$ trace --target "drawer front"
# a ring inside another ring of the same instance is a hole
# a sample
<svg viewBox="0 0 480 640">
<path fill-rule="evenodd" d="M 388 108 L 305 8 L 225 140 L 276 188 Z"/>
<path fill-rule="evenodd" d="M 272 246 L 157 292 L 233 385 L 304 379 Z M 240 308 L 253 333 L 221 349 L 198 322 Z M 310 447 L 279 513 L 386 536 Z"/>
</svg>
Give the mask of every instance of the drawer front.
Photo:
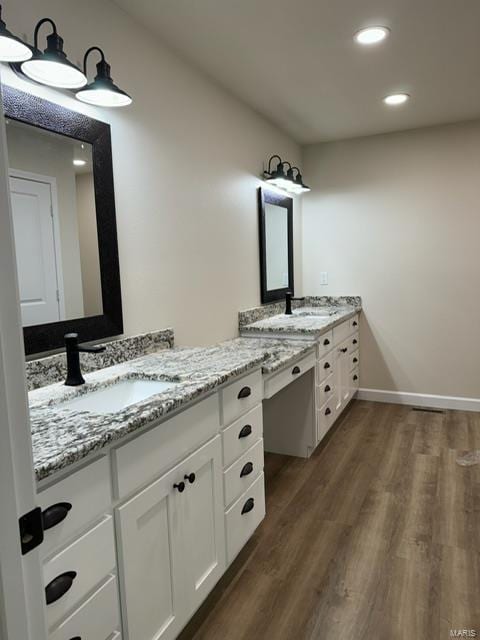
<svg viewBox="0 0 480 640">
<path fill-rule="evenodd" d="M 227 546 L 227 560 L 230 564 L 251 536 L 265 516 L 265 503 L 264 474 L 262 473 L 243 495 L 235 502 L 225 514 L 226 522 Z"/>
<path fill-rule="evenodd" d="M 179 461 L 218 433 L 220 425 L 218 395 L 214 394 L 196 405 L 182 412 L 114 451 L 113 455 L 116 468 L 115 476 L 117 484 L 116 494 L 118 498 L 122 498 L 161 475 Z"/>
<path fill-rule="evenodd" d="M 359 333 L 357 332 L 350 337 L 350 343 L 351 351 L 353 351 L 359 348 Z"/>
<path fill-rule="evenodd" d="M 333 332 L 335 345 L 337 345 L 344 340 L 350 335 L 352 331 L 350 321 L 346 321 L 333 328 Z"/>
<path fill-rule="evenodd" d="M 351 331 L 358 331 L 359 329 L 359 314 L 358 314 L 349 320 Z"/>
<path fill-rule="evenodd" d="M 353 369 L 350 373 L 350 383 L 352 391 L 355 392 L 359 387 L 359 369 L 357 368 Z"/>
<path fill-rule="evenodd" d="M 316 380 L 317 384 L 323 383 L 322 382 L 333 373 L 335 373 L 335 352 L 333 351 L 317 362 L 316 373 Z"/>
<path fill-rule="evenodd" d="M 316 404 L 317 408 L 321 408 L 329 399 L 334 397 L 336 388 L 335 385 L 335 380 L 333 375 L 329 375 L 316 389 Z"/>
<path fill-rule="evenodd" d="M 224 484 L 225 506 L 227 507 L 240 496 L 263 470 L 264 466 L 264 447 L 263 438 L 255 444 L 224 472 Z"/>
<path fill-rule="evenodd" d="M 333 424 L 335 420 L 336 416 L 336 410 L 335 408 L 336 402 L 335 398 L 330 398 L 317 412 L 317 438 L 319 443 L 327 433 Z"/>
<path fill-rule="evenodd" d="M 270 398 L 293 381 L 315 366 L 316 359 L 314 351 L 300 360 L 292 364 L 288 367 L 266 379 L 264 383 L 264 398 Z"/>
<path fill-rule="evenodd" d="M 227 426 L 232 422 L 259 403 L 263 397 L 263 387 L 262 372 L 258 370 L 238 380 L 226 387 L 221 392 L 223 411 L 223 425 Z"/>
<path fill-rule="evenodd" d="M 331 330 L 321 335 L 318 340 L 317 353 L 319 359 L 324 357 L 334 346 L 333 330 Z"/>
<path fill-rule="evenodd" d="M 359 351 L 357 348 L 357 350 L 350 354 L 349 359 L 350 365 L 349 369 L 350 371 L 354 369 L 359 367 L 360 358 L 359 357 Z"/>
<path fill-rule="evenodd" d="M 117 631 L 120 627 L 120 620 L 116 577 L 112 575 L 107 581 L 84 602 L 80 607 L 49 635 L 49 640 L 71 640 L 75 638 L 98 640 L 109 640 Z"/>
<path fill-rule="evenodd" d="M 230 466 L 233 462 L 253 445 L 263 434 L 263 416 L 262 405 L 259 404 L 244 416 L 235 422 L 222 432 L 223 456 L 223 461 L 224 467 Z"/>
<path fill-rule="evenodd" d="M 45 563 L 43 568 L 44 582 L 45 587 L 55 579 L 60 582 L 59 577 L 72 572 L 76 573 L 70 587 L 65 593 L 54 602 L 47 605 L 47 620 L 49 628 L 59 622 L 62 618 L 79 604 L 82 599 L 115 569 L 115 546 L 113 526 L 113 520 L 111 516 L 106 516 L 98 525 L 83 535 L 71 545 Z"/>
<path fill-rule="evenodd" d="M 39 493 L 37 497 L 39 505 L 42 509 L 44 518 L 49 527 L 45 532 L 44 542 L 40 547 L 41 557 L 45 558 L 74 535 L 87 527 L 92 521 L 105 513 L 110 507 L 112 502 L 110 472 L 110 466 L 108 456 L 103 458 L 89 465 Z"/>
</svg>

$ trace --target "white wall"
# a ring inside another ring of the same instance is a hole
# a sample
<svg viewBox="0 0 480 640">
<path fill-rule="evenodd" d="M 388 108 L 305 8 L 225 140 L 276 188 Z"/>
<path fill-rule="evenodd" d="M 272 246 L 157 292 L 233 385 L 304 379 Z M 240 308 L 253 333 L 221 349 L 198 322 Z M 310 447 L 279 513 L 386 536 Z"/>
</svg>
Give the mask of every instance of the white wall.
<svg viewBox="0 0 480 640">
<path fill-rule="evenodd" d="M 296 164 L 300 158 L 299 146 L 275 127 L 184 63 L 108 1 L 38 0 L 4 0 L 2 9 L 10 29 L 20 34 L 31 33 L 37 20 L 44 16 L 52 16 L 65 43 L 65 50 L 73 61 L 79 61 L 87 47 L 97 44 L 104 49 L 116 83 L 131 93 L 135 105 L 123 110 L 99 110 L 81 105 L 55 92 L 25 84 L 31 92 L 39 93 L 111 123 L 125 329 L 127 334 L 168 326 L 174 327 L 179 344 L 205 344 L 233 336 L 237 329 L 237 310 L 258 304 L 260 299 L 256 190 L 263 164 L 271 154 L 278 153 Z M 295 206 L 297 283 L 301 283 L 301 225 L 300 206 Z M 18 85 L 18 81 L 9 74 L 8 81 Z"/>
<path fill-rule="evenodd" d="M 362 329 L 361 386 L 368 388 L 480 398 L 480 121 L 479 121 L 306 147 L 304 158 L 304 173 L 313 189 L 303 201 L 304 247 L 304 291 L 309 294 L 357 294 L 362 296 L 365 310 Z M 329 271 L 329 286 L 320 286 L 319 271 Z"/>
</svg>

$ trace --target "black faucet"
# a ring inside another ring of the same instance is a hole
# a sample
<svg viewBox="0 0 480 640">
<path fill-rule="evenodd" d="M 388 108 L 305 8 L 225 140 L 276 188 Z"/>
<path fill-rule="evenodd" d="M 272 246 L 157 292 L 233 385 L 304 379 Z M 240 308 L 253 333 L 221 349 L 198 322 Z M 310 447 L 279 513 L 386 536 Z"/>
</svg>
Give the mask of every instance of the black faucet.
<svg viewBox="0 0 480 640">
<path fill-rule="evenodd" d="M 292 301 L 302 301 L 306 299 L 304 297 L 298 298 L 294 298 L 293 296 L 293 292 L 288 290 L 285 294 L 285 304 L 286 302 L 285 310 L 285 314 L 288 315 L 292 315 L 292 304 L 291 306 Z"/>
<path fill-rule="evenodd" d="M 66 349 L 67 365 L 67 377 L 65 383 L 68 386 L 76 386 L 86 384 L 81 372 L 79 354 L 80 352 L 91 353 L 99 353 L 104 352 L 106 348 L 103 346 L 86 347 L 78 344 L 78 333 L 70 333 L 64 335 Z"/>
</svg>

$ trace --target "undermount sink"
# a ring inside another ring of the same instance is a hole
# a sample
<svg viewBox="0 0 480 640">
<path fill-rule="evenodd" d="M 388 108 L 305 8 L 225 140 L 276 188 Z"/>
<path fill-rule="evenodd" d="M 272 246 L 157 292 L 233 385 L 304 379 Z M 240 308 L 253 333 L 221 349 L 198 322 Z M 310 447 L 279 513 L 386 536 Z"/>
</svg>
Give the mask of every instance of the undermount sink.
<svg viewBox="0 0 480 640">
<path fill-rule="evenodd" d="M 319 307 L 310 307 L 306 308 L 300 308 L 293 311 L 294 314 L 300 316 L 330 317 L 338 313 L 341 309 L 327 309 Z"/>
<path fill-rule="evenodd" d="M 79 397 L 69 400 L 57 405 L 60 408 L 79 411 L 89 411 L 97 413 L 115 413 L 121 411 L 130 406 L 145 400 L 150 397 L 175 387 L 177 383 L 169 381 L 156 381 L 140 379 L 129 379 L 127 380 L 122 380 L 110 386 L 84 394 Z"/>
</svg>

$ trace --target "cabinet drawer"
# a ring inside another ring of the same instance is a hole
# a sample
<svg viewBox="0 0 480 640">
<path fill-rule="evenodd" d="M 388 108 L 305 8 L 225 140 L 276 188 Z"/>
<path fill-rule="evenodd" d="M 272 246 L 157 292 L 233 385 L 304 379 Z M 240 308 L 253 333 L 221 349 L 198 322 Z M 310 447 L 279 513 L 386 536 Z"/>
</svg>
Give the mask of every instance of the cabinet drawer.
<svg viewBox="0 0 480 640">
<path fill-rule="evenodd" d="M 350 374 L 350 384 L 353 391 L 356 391 L 359 387 L 359 369 L 357 368 L 353 370 L 352 370 Z"/>
<path fill-rule="evenodd" d="M 334 397 L 335 391 L 335 380 L 333 375 L 329 375 L 316 389 L 316 404 L 317 408 L 321 408 L 331 397 Z"/>
<path fill-rule="evenodd" d="M 224 486 L 225 506 L 227 507 L 242 494 L 257 476 L 263 471 L 264 465 L 264 447 L 263 438 L 255 444 L 224 472 Z"/>
<path fill-rule="evenodd" d="M 349 371 L 359 367 L 360 358 L 359 357 L 359 351 L 357 348 L 357 350 L 350 354 L 349 357 Z"/>
<path fill-rule="evenodd" d="M 76 607 L 85 595 L 103 580 L 115 567 L 115 546 L 112 516 L 106 516 L 98 525 L 83 535 L 72 544 L 44 564 L 43 571 L 45 586 L 49 585 L 53 580 L 71 572 L 75 573 L 71 587 L 60 597 L 46 606 L 47 621 L 50 628 Z"/>
<path fill-rule="evenodd" d="M 359 333 L 357 332 L 351 336 L 350 339 L 350 345 L 351 351 L 353 351 L 359 348 Z"/>
<path fill-rule="evenodd" d="M 359 329 L 359 313 L 349 320 L 351 331 L 358 331 Z"/>
<path fill-rule="evenodd" d="M 235 502 L 225 514 L 226 522 L 227 546 L 227 560 L 230 564 L 253 533 L 265 516 L 265 503 L 264 474 L 262 473 L 243 495 Z"/>
<path fill-rule="evenodd" d="M 353 330 L 351 328 L 350 321 L 346 321 L 333 328 L 333 333 L 335 345 L 337 345 L 348 337 Z"/>
<path fill-rule="evenodd" d="M 264 398 L 270 398 L 293 381 L 315 366 L 316 359 L 313 351 L 312 353 L 299 360 L 288 367 L 266 379 L 264 383 Z"/>
<path fill-rule="evenodd" d="M 258 370 L 238 380 L 226 387 L 221 392 L 223 411 L 223 425 L 226 426 L 245 413 L 260 402 L 263 396 L 263 387 L 262 372 Z"/>
<path fill-rule="evenodd" d="M 42 509 L 44 517 L 49 521 L 49 528 L 45 530 L 44 542 L 40 547 L 42 559 L 46 557 L 76 533 L 85 528 L 96 518 L 102 515 L 110 508 L 112 500 L 111 493 L 110 468 L 108 456 L 103 458 L 74 473 L 68 477 L 40 492 L 37 497 L 39 505 Z"/>
<path fill-rule="evenodd" d="M 263 416 L 262 405 L 259 404 L 244 416 L 225 429 L 222 434 L 223 454 L 223 463 L 225 467 L 230 466 L 235 460 L 252 446 L 263 434 Z"/>
<path fill-rule="evenodd" d="M 116 467 L 117 497 L 122 498 L 159 476 L 180 460 L 218 433 L 220 424 L 219 419 L 219 412 L 218 395 L 215 394 L 166 421 L 114 451 L 113 455 Z"/>
<path fill-rule="evenodd" d="M 335 354 L 332 350 L 332 352 L 317 362 L 316 371 L 316 379 L 317 385 L 321 383 L 328 377 L 335 372 Z"/>
<path fill-rule="evenodd" d="M 87 599 L 80 607 L 49 635 L 49 640 L 71 640 L 75 638 L 98 640 L 109 640 L 120 626 L 120 620 L 116 577 L 111 575 L 106 582 Z"/>
<path fill-rule="evenodd" d="M 318 342 L 317 350 L 318 358 L 322 358 L 334 347 L 334 343 L 333 330 L 331 330 L 323 334 L 319 337 Z"/>
<path fill-rule="evenodd" d="M 319 443 L 329 430 L 333 424 L 335 420 L 336 416 L 336 409 L 335 411 L 336 399 L 331 397 L 317 412 L 317 439 Z"/>
</svg>

